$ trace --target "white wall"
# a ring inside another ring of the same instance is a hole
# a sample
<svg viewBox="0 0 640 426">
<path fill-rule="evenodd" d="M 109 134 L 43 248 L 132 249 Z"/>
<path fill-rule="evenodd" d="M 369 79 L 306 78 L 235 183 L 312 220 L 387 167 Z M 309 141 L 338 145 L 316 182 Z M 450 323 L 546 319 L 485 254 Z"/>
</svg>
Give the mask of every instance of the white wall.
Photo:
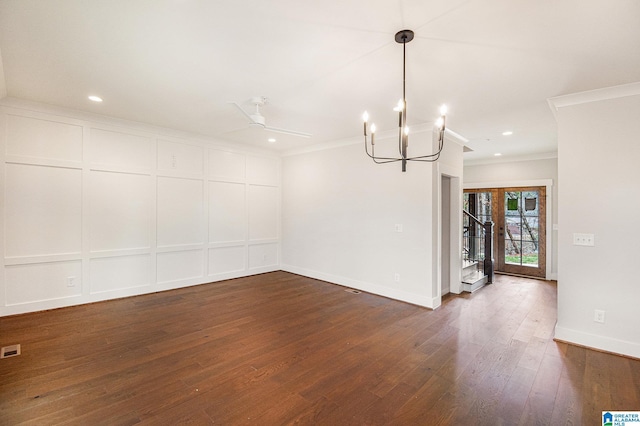
<svg viewBox="0 0 640 426">
<path fill-rule="evenodd" d="M 463 174 L 463 148 L 467 140 L 455 133 L 449 131 L 445 138 L 445 147 L 439 160 L 433 166 L 432 204 L 433 218 L 432 226 L 436 237 L 432 242 L 433 264 L 439 266 L 432 269 L 432 293 L 434 297 L 434 308 L 441 304 L 442 289 L 458 294 L 462 292 L 461 274 L 462 262 L 462 238 Z M 449 235 L 443 235 L 444 222 L 448 222 Z M 444 270 L 445 259 L 449 262 L 448 272 Z M 449 218 L 443 218 L 443 213 L 449 213 Z M 449 191 L 448 196 L 443 194 L 444 189 Z M 443 203 L 447 203 L 448 207 L 443 207 Z M 443 185 L 445 179 L 447 184 Z"/>
<path fill-rule="evenodd" d="M 515 186 L 523 182 L 541 182 L 551 180 L 551 194 L 547 194 L 547 199 L 551 202 L 551 206 L 547 205 L 547 213 L 551 212 L 550 222 L 552 226 L 546 232 L 551 237 L 547 239 L 547 251 L 550 255 L 550 272 L 546 278 L 551 279 L 557 279 L 558 267 L 558 231 L 553 229 L 553 225 L 558 223 L 558 161 L 557 158 L 529 160 L 503 162 L 495 162 L 487 164 L 464 165 L 464 188 L 475 187 L 480 184 L 498 187 Z"/>
<path fill-rule="evenodd" d="M 640 211 L 640 119 L 640 82 L 630 85 L 567 96 L 550 100 L 558 121 L 559 150 L 558 167 L 561 186 L 559 196 L 559 245 L 558 320 L 555 337 L 562 340 L 640 358 L 640 291 L 637 262 L 638 255 L 637 218 Z M 595 247 L 573 246 L 573 233 L 591 233 L 595 235 Z M 594 310 L 605 310 L 605 324 L 594 322 Z"/>
<path fill-rule="evenodd" d="M 3 186 L 0 197 L 2 270 L 0 285 L 0 316 L 90 302 L 204 283 L 279 269 L 280 227 L 280 158 L 265 152 L 240 150 L 227 145 L 137 124 L 57 110 L 31 104 L 27 108 L 5 101 L 0 108 L 0 163 Z"/>
<path fill-rule="evenodd" d="M 406 173 L 402 173 L 400 163 L 376 165 L 365 154 L 361 143 L 287 156 L 283 160 L 283 218 L 282 269 L 427 307 L 438 307 L 440 298 L 434 282 L 438 268 L 437 244 L 437 231 L 432 225 L 438 221 L 437 193 L 432 188 L 440 188 L 435 164 L 409 162 Z M 418 150 L 421 139 L 431 139 L 430 133 L 413 135 L 411 149 Z M 459 170 L 462 170 L 461 147 L 454 144 L 447 147 L 448 156 L 457 157 L 449 152 L 459 153 Z M 377 145 L 396 144 L 394 139 L 385 141 L 379 139 Z M 396 225 L 402 225 L 402 232 L 396 232 Z M 399 273 L 399 281 L 394 280 Z"/>
<path fill-rule="evenodd" d="M 451 289 L 450 268 L 449 269 L 450 263 L 451 246 L 450 242 L 451 228 L 451 178 L 446 176 L 441 177 L 441 224 L 440 228 L 442 233 L 441 244 L 441 260 L 440 264 L 441 270 L 441 284 L 440 289 L 441 295 L 449 294 Z"/>
</svg>

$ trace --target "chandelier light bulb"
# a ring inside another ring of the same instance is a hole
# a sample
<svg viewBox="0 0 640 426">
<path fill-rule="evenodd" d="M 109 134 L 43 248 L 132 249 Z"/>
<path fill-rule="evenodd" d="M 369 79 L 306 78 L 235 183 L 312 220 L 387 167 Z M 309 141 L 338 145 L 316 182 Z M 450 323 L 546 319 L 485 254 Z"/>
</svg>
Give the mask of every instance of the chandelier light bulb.
<svg viewBox="0 0 640 426">
<path fill-rule="evenodd" d="M 448 109 L 446 105 L 444 104 L 440 106 L 440 115 L 445 116 L 448 111 Z"/>
<path fill-rule="evenodd" d="M 401 98 L 398 102 L 397 106 L 394 109 L 394 111 L 400 112 L 404 110 L 404 102 Z"/>
<path fill-rule="evenodd" d="M 435 123 L 436 127 L 441 129 L 443 127 L 444 121 L 441 116 L 436 121 Z"/>
<path fill-rule="evenodd" d="M 374 134 L 376 131 L 376 125 L 374 124 L 372 124 L 370 129 L 372 134 Z"/>
<path fill-rule="evenodd" d="M 366 123 L 368 121 L 369 117 L 369 115 L 367 111 L 365 111 L 362 116 L 364 122 Z"/>
</svg>

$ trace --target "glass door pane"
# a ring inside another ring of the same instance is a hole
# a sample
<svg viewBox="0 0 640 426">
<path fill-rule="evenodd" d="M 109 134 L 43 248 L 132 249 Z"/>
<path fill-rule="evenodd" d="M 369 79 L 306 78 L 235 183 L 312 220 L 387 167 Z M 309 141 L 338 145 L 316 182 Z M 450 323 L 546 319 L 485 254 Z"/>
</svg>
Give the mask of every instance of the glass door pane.
<svg viewBox="0 0 640 426">
<path fill-rule="evenodd" d="M 539 254 L 540 192 L 535 190 L 526 191 L 504 191 L 504 203 L 505 207 L 504 214 L 505 221 L 504 244 L 504 265 L 514 265 L 538 268 L 539 264 Z"/>
</svg>

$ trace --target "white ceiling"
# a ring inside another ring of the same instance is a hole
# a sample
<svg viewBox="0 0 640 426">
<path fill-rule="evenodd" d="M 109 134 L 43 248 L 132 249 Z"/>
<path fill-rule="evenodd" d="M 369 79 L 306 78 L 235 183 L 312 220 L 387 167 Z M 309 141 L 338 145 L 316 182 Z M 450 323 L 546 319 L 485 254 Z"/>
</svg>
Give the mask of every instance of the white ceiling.
<svg viewBox="0 0 640 426">
<path fill-rule="evenodd" d="M 556 125 L 545 99 L 565 94 L 640 81 L 640 0 L 157 0 L 0 0 L 0 91 L 12 97 L 96 113 L 279 150 L 300 148 L 313 144 L 360 136 L 362 112 L 367 108 L 381 130 L 393 130 L 398 118 L 391 110 L 401 96 L 402 47 L 393 40 L 397 30 L 414 29 L 417 38 L 407 45 L 407 96 L 409 124 L 427 123 L 436 117 L 439 104 L 449 104 L 448 127 L 467 138 L 474 152 L 465 154 L 468 161 L 481 161 L 500 151 L 504 159 L 525 155 L 543 155 L 556 151 Z M 311 140 L 276 134 L 277 143 L 268 145 L 264 129 L 236 130 L 247 127 L 247 121 L 228 101 L 245 102 L 258 94 L 270 100 L 262 111 L 270 126 L 313 133 Z M 98 105 L 87 100 L 89 93 L 101 96 L 105 101 Z M 513 130 L 513 136 L 501 136 L 504 130 Z"/>
</svg>

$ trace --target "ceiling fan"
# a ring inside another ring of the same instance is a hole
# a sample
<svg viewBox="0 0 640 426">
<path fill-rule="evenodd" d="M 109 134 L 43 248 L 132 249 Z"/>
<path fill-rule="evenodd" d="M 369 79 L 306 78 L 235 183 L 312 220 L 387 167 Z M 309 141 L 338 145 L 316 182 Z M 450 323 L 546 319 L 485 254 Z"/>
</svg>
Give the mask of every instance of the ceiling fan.
<svg viewBox="0 0 640 426">
<path fill-rule="evenodd" d="M 264 106 L 267 102 L 267 98 L 263 96 L 252 97 L 250 101 L 255 107 L 255 112 L 251 114 L 244 110 L 238 103 L 230 102 L 232 104 L 243 114 L 249 119 L 249 127 L 260 127 L 266 130 L 279 133 L 302 137 L 309 138 L 312 136 L 311 134 L 297 131 L 267 126 L 265 118 L 260 111 L 260 107 Z"/>
</svg>

